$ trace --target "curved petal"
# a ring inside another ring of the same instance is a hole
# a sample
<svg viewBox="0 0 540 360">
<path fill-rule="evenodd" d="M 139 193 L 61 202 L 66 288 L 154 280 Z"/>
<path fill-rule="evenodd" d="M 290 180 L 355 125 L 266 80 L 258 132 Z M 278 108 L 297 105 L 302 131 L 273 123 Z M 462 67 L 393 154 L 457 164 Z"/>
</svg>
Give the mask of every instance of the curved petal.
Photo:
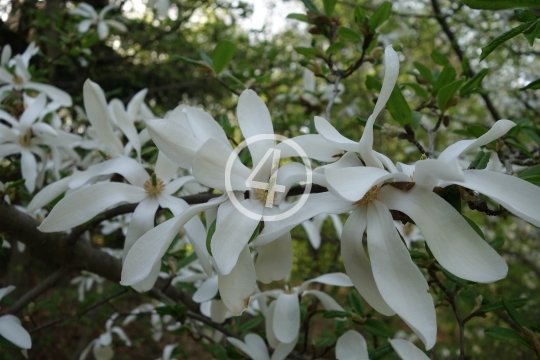
<svg viewBox="0 0 540 360">
<path fill-rule="evenodd" d="M 87 20 L 82 20 L 78 25 L 78 31 L 81 33 L 86 33 L 89 29 L 93 22 L 92 20 L 86 19 Z"/>
<path fill-rule="evenodd" d="M 245 338 L 245 343 L 240 340 L 232 337 L 228 337 L 227 340 L 233 345 L 239 349 L 247 355 L 253 360 L 269 360 L 268 351 L 264 342 L 261 337 L 255 334 L 248 334 Z"/>
<path fill-rule="evenodd" d="M 539 188 L 531 183 L 513 176 L 485 170 L 465 170 L 463 173 L 465 179 L 461 182 L 453 181 L 452 183 L 477 191 L 493 199 L 517 216 L 534 225 L 540 228 L 540 192 Z"/>
<path fill-rule="evenodd" d="M 349 151 L 354 152 L 358 151 L 358 143 L 351 140 L 347 138 L 342 135 L 325 119 L 315 115 L 314 120 L 317 131 L 325 140 L 335 147 L 345 151 Z"/>
<path fill-rule="evenodd" d="M 275 148 L 281 151 L 280 156 L 281 158 L 296 157 L 302 156 L 289 144 L 294 143 L 302 149 L 306 153 L 307 157 L 320 161 L 327 162 L 333 162 L 339 159 L 343 152 L 341 149 L 333 145 L 319 134 L 309 134 L 295 137 L 279 143 Z"/>
<path fill-rule="evenodd" d="M 390 213 L 384 204 L 376 200 L 367 206 L 367 213 L 368 225 L 367 230 L 368 248 L 374 277 L 378 288 L 383 297 L 388 304 L 415 332 L 424 343 L 427 349 L 431 349 L 435 345 L 437 328 L 435 309 L 426 279 L 411 259 L 408 250 L 401 240 L 392 220 Z"/>
<path fill-rule="evenodd" d="M 147 278 L 156 262 L 160 261 L 176 235 L 185 224 L 193 217 L 209 208 L 217 206 L 221 202 L 225 201 L 227 197 L 223 196 L 205 203 L 193 206 L 185 212 L 161 224 L 149 231 L 136 241 L 126 257 L 123 265 L 121 279 L 121 284 L 125 286 L 129 286 L 142 281 Z"/>
<path fill-rule="evenodd" d="M 200 303 L 208 301 L 213 299 L 217 295 L 218 291 L 218 276 L 213 276 L 204 281 L 201 285 L 193 295 L 193 301 Z"/>
<path fill-rule="evenodd" d="M 16 317 L 12 315 L 5 315 L 0 318 L 0 335 L 12 343 L 19 347 L 23 349 L 30 349 L 32 344 L 31 343 L 31 339 L 29 334 L 21 325 L 20 320 Z"/>
<path fill-rule="evenodd" d="M 249 247 L 245 246 L 243 250 L 241 251 L 235 266 L 228 275 L 223 275 L 218 273 L 218 282 L 220 295 L 225 305 L 234 316 L 238 316 L 247 308 L 251 294 L 253 293 L 256 287 L 256 280 L 254 264 L 249 251 Z"/>
<path fill-rule="evenodd" d="M 31 193 L 35 190 L 35 186 L 36 180 L 38 173 L 36 158 L 32 152 L 25 148 L 21 148 L 21 170 L 22 176 L 25 180 L 25 186 L 27 190 Z"/>
<path fill-rule="evenodd" d="M 385 170 L 373 167 L 355 167 L 353 168 L 327 169 L 325 172 L 329 189 L 346 200 L 353 202 L 361 200 L 368 191 L 374 186 L 380 184 L 386 180 L 392 178 L 403 181 L 410 181 L 409 177 L 401 173 L 390 173 Z"/>
<path fill-rule="evenodd" d="M 354 286 L 350 279 L 346 274 L 339 272 L 331 273 L 325 274 L 310 280 L 305 281 L 298 289 L 299 293 L 305 290 L 309 284 L 315 282 L 328 285 L 335 286 L 349 287 Z"/>
<path fill-rule="evenodd" d="M 234 208 L 221 223 L 217 226 L 211 240 L 211 247 L 213 256 L 220 273 L 223 275 L 228 275 L 236 264 L 238 257 L 250 239 L 260 220 L 256 220 L 246 216 L 244 213 Z M 253 201 L 246 199 L 239 205 L 250 211 L 261 214 L 262 219 L 262 210 L 263 204 L 257 200 Z"/>
<path fill-rule="evenodd" d="M 462 140 L 455 143 L 448 147 L 439 155 L 438 159 L 447 162 L 458 158 L 463 153 L 471 149 L 485 145 L 499 138 L 508 132 L 511 128 L 517 125 L 513 121 L 503 119 L 496 122 L 488 132 L 474 140 Z"/>
<path fill-rule="evenodd" d="M 73 189 L 77 189 L 97 177 L 105 175 L 111 175 L 116 173 L 121 175 L 132 185 L 142 188 L 146 180 L 149 180 L 149 175 L 140 163 L 133 159 L 125 156 L 121 156 L 91 166 L 85 171 L 79 171 L 74 173 L 71 177 L 71 181 L 68 186 Z"/>
<path fill-rule="evenodd" d="M 168 185 L 171 180 L 177 176 L 179 168 L 175 163 L 166 156 L 163 152 L 159 151 L 154 170 L 156 174 L 156 176 L 160 178 L 164 183 Z M 177 189 L 181 186 L 178 187 Z"/>
<path fill-rule="evenodd" d="M 357 359 L 358 360 L 369 360 L 369 357 L 367 348 L 367 344 L 365 340 L 361 334 L 353 330 L 349 330 L 341 336 L 337 340 L 335 352 L 336 352 L 336 359 L 341 360 Z"/>
<path fill-rule="evenodd" d="M 149 275 L 146 278 L 139 282 L 132 285 L 133 289 L 139 292 L 145 292 L 151 290 L 157 280 L 157 277 L 158 279 L 161 268 L 161 261 L 157 261 L 153 266 L 151 270 Z"/>
<path fill-rule="evenodd" d="M 299 333 L 300 325 L 300 310 L 298 294 L 288 294 L 282 293 L 277 297 L 273 318 L 273 328 L 275 336 L 280 342 L 285 343 L 293 342 Z"/>
<path fill-rule="evenodd" d="M 127 111 L 131 117 L 133 119 L 139 120 L 137 118 L 137 115 L 138 116 L 145 97 L 148 91 L 147 87 L 137 92 L 131 99 L 127 105 Z"/>
<path fill-rule="evenodd" d="M 259 281 L 266 284 L 283 279 L 291 272 L 293 264 L 293 250 L 292 239 L 290 233 L 287 233 L 274 241 L 266 245 L 259 248 L 258 252 L 258 256 L 255 263 L 256 274 Z"/>
<path fill-rule="evenodd" d="M 202 141 L 203 143 L 212 138 L 218 140 L 231 149 L 232 148 L 223 129 L 215 119 L 209 114 L 198 108 L 186 106 L 182 109 L 186 115 L 191 131 L 196 138 Z"/>
<path fill-rule="evenodd" d="M 38 95 L 29 107 L 24 111 L 19 120 L 19 128 L 24 132 L 32 126 L 32 124 L 38 120 L 45 107 L 46 101 L 46 95 L 42 93 L 42 94 Z"/>
<path fill-rule="evenodd" d="M 274 134 L 273 126 L 269 111 L 265 104 L 253 90 L 248 89 L 243 91 L 238 100 L 237 111 L 238 122 L 243 135 L 246 140 L 258 135 Z M 254 142 L 248 142 L 248 145 L 254 166 L 262 160 L 268 149 L 274 147 L 274 140 L 261 140 Z"/>
<path fill-rule="evenodd" d="M 141 144 L 138 135 L 137 130 L 135 126 L 134 121 L 126 111 L 122 102 L 118 99 L 112 99 L 109 105 L 120 129 L 124 134 L 131 144 L 137 153 L 137 157 L 140 161 Z"/>
<path fill-rule="evenodd" d="M 76 191 L 65 197 L 59 202 L 56 205 L 38 228 L 41 232 L 51 232 L 67 230 L 79 225 L 89 220 L 111 206 L 124 202 L 131 203 L 136 203 L 141 201 L 147 196 L 145 191 L 141 188 L 135 187 L 131 185 L 120 183 L 99 183 Z"/>
<path fill-rule="evenodd" d="M 103 91 L 97 84 L 88 79 L 85 82 L 83 88 L 83 96 L 86 113 L 89 120 L 94 130 L 102 142 L 111 150 L 113 154 L 118 155 L 122 154 L 123 149 L 123 145 L 113 132 L 106 101 Z"/>
<path fill-rule="evenodd" d="M 401 339 L 388 339 L 391 345 L 395 351 L 400 357 L 403 360 L 429 360 L 429 357 L 422 351 L 415 346 L 411 342 Z"/>
<path fill-rule="evenodd" d="M 273 360 L 281 360 L 286 359 L 289 354 L 294 350 L 298 341 L 298 336 L 293 342 L 289 343 L 280 343 L 276 346 L 274 351 L 270 359 Z"/>
<path fill-rule="evenodd" d="M 154 227 L 154 221 L 156 212 L 159 206 L 158 200 L 154 197 L 146 197 L 135 209 L 129 223 L 125 238 L 125 242 L 123 252 L 123 261 L 134 243 L 144 234 Z"/>
<path fill-rule="evenodd" d="M 246 179 L 250 176 L 251 171 L 241 163 L 237 155 L 228 147 L 218 140 L 212 138 L 205 142 L 203 146 L 197 151 L 193 165 L 193 174 L 201 184 L 224 191 L 226 190 L 225 183 L 225 177 L 229 175 L 232 189 L 241 191 L 248 190 L 246 183 Z M 229 174 L 226 173 L 226 166 L 230 156 L 234 156 L 234 160 Z"/>
<path fill-rule="evenodd" d="M 362 242 L 363 235 L 367 225 L 367 211 L 365 207 L 361 207 L 351 213 L 344 226 L 341 239 L 341 252 L 343 263 L 347 273 L 355 287 L 365 300 L 378 312 L 384 315 L 390 316 L 396 313 L 391 309 L 383 298 L 376 284 L 371 264 L 364 250 Z"/>
<path fill-rule="evenodd" d="M 129 29 L 124 24 L 116 20 L 110 19 L 103 21 L 108 25 L 106 26 L 112 27 L 121 32 L 125 32 Z"/>
<path fill-rule="evenodd" d="M 318 249 L 320 247 L 321 241 L 320 228 L 319 230 L 311 220 L 308 220 L 301 223 L 301 224 L 305 231 L 308 237 L 308 239 L 311 245 L 314 249 Z"/>
<path fill-rule="evenodd" d="M 72 106 L 72 99 L 70 95 L 66 92 L 56 87 L 51 85 L 34 82 L 29 81 L 23 86 L 26 88 L 35 90 L 39 92 L 45 93 L 49 98 L 63 106 L 69 107 Z"/>
<path fill-rule="evenodd" d="M 414 173 L 414 179 L 415 183 L 422 185 L 428 188 L 432 188 L 436 186 L 439 181 L 437 180 L 454 181 L 463 181 L 464 179 L 462 170 L 457 161 L 445 162 L 433 159 L 427 159 L 416 162 Z"/>
<path fill-rule="evenodd" d="M 379 201 L 383 202 L 389 209 L 397 210 L 405 213 L 416 223 L 435 257 L 443 267 L 458 277 L 472 281 L 484 283 L 496 281 L 506 276 L 508 268 L 505 262 L 491 246 L 487 243 L 471 228 L 463 217 L 448 203 L 429 189 L 417 185 L 406 193 L 386 185 L 379 193 Z"/>
<path fill-rule="evenodd" d="M 336 302 L 332 297 L 325 293 L 321 291 L 317 290 L 305 290 L 302 294 L 302 296 L 307 295 L 314 295 L 321 303 L 326 310 L 344 311 L 343 307 Z"/>
<path fill-rule="evenodd" d="M 34 196 L 31 201 L 28 205 L 26 209 L 27 213 L 31 213 L 36 210 L 48 204 L 69 189 L 68 185 L 72 178 L 68 176 L 50 184 L 45 187 Z"/>
<path fill-rule="evenodd" d="M 109 29 L 106 22 L 104 21 L 99 21 L 97 24 L 97 29 L 98 35 L 100 40 L 104 40 L 108 37 L 109 33 Z"/>
</svg>

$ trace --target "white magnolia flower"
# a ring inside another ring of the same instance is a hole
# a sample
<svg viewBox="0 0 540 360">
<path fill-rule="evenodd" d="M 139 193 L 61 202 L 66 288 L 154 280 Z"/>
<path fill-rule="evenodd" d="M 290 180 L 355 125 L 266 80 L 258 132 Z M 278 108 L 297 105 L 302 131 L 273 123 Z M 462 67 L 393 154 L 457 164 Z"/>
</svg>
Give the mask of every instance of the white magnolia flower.
<svg viewBox="0 0 540 360">
<path fill-rule="evenodd" d="M 227 341 L 228 341 L 247 355 L 253 360 L 281 360 L 286 358 L 293 350 L 296 345 L 296 341 L 288 344 L 281 344 L 277 346 L 271 356 L 270 355 L 267 347 L 263 339 L 257 334 L 250 333 L 245 336 L 244 341 L 231 337 L 227 337 Z"/>
<path fill-rule="evenodd" d="M 82 270 L 81 275 L 74 278 L 69 283 L 78 285 L 78 301 L 83 302 L 85 297 L 85 293 L 89 291 L 95 283 L 96 285 L 96 290 L 98 294 L 101 294 L 103 290 L 103 278 L 98 275 Z"/>
<path fill-rule="evenodd" d="M 51 85 L 39 83 L 31 81 L 31 75 L 28 70 L 30 57 L 39 50 L 32 42 L 23 55 L 16 55 L 12 60 L 7 60 L 11 54 L 11 48 L 7 44 L 2 51 L 2 58 L 0 66 L 0 102 L 6 96 L 6 92 L 11 90 L 20 91 L 24 89 L 29 89 L 46 94 L 49 98 L 63 106 L 72 106 L 72 101 L 71 96 L 67 93 Z"/>
<path fill-rule="evenodd" d="M 78 26 L 78 31 L 81 33 L 86 33 L 92 25 L 96 25 L 98 34 L 100 40 L 104 40 L 108 37 L 109 31 L 109 26 L 121 32 L 127 32 L 127 27 L 122 23 L 112 19 L 106 19 L 104 18 L 107 13 L 116 7 L 116 5 L 112 4 L 105 6 L 98 14 L 92 5 L 82 2 L 75 8 L 69 11 L 71 15 L 79 15 L 87 19 L 80 22 Z"/>
<path fill-rule="evenodd" d="M 31 348 L 31 339 L 29 333 L 21 326 L 21 322 L 16 316 L 10 315 L 4 315 L 0 317 L 0 336 L 4 337 L 7 340 L 23 350 L 23 354 L 27 357 L 26 354 L 26 350 Z M 15 289 L 15 286 L 11 285 L 0 289 L 0 300 Z"/>
<path fill-rule="evenodd" d="M 91 349 L 96 360 L 111 360 L 114 356 L 114 352 L 112 342 L 113 338 L 112 337 L 113 333 L 117 334 L 125 343 L 127 346 L 131 346 L 131 342 L 121 327 L 117 326 L 113 326 L 114 322 L 118 316 L 118 313 L 115 313 L 106 321 L 105 332 L 101 334 L 98 338 L 90 342 L 88 346 L 84 349 L 78 360 L 82 360 L 86 359 Z"/>
</svg>

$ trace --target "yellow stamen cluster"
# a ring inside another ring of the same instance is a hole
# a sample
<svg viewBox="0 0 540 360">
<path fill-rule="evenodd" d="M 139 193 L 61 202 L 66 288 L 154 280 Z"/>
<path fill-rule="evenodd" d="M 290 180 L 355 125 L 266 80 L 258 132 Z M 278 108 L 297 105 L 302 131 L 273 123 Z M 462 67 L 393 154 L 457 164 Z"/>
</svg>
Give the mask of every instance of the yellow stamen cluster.
<svg viewBox="0 0 540 360">
<path fill-rule="evenodd" d="M 21 85 L 23 83 L 23 79 L 19 76 L 14 76 L 12 79 L 13 83 L 17 85 Z"/>
<path fill-rule="evenodd" d="M 373 186 L 362 198 L 354 203 L 352 204 L 359 206 L 365 206 L 372 202 L 373 200 L 377 199 L 378 193 L 378 192 L 380 188 L 379 186 Z"/>
<path fill-rule="evenodd" d="M 158 195 L 164 190 L 165 186 L 164 182 L 159 178 L 154 173 L 144 184 L 143 186 L 147 194 L 151 196 L 156 196 Z"/>
<path fill-rule="evenodd" d="M 30 133 L 26 133 L 19 137 L 19 144 L 24 147 L 29 147 L 31 144 L 31 135 Z"/>
<path fill-rule="evenodd" d="M 254 191 L 256 198 L 260 200 L 261 202 L 266 203 L 268 196 L 269 191 L 265 189 L 254 189 Z M 276 200 L 277 194 L 278 193 L 274 192 L 274 201 Z"/>
</svg>

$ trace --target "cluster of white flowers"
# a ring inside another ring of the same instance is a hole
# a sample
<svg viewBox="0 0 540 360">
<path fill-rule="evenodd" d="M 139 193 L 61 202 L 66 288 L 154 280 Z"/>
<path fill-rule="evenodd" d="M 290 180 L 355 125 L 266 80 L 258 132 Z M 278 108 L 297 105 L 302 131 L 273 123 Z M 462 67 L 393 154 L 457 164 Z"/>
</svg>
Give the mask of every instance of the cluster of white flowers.
<svg viewBox="0 0 540 360">
<path fill-rule="evenodd" d="M 410 165 L 397 163 L 373 149 L 373 126 L 395 87 L 399 71 L 399 58 L 391 46 L 386 48 L 384 81 L 375 107 L 358 142 L 345 138 L 322 116 L 314 119 L 318 134 L 304 135 L 277 143 L 270 113 L 262 99 L 253 90 L 245 90 L 238 99 L 237 120 L 248 149 L 241 158 L 250 158 L 254 169 L 244 166 L 223 129 L 209 114 L 196 107 L 180 105 L 158 120 L 144 103 L 145 89 L 135 95 L 126 108 L 118 98 L 107 101 L 101 87 L 87 79 L 82 93 L 89 126 L 84 137 L 63 131 L 57 112 L 60 106 L 71 106 L 71 97 L 56 87 L 31 82 L 27 63 L 38 50 L 32 44 L 24 54 L 11 58 L 11 49 L 3 48 L 0 70 L 0 99 L 10 102 L 10 94 L 20 94 L 25 109 L 11 114 L 0 109 L 0 160 L 20 155 L 21 173 L 30 194 L 41 187 L 48 173 L 58 180 L 42 188 L 26 207 L 31 214 L 65 193 L 38 228 L 44 232 L 66 231 L 85 223 L 111 207 L 125 203 L 137 205 L 129 219 L 120 218 L 102 228 L 105 234 L 122 227 L 125 235 L 121 284 L 142 291 L 151 290 L 159 276 L 171 278 L 171 283 L 192 282 L 197 288 L 192 300 L 201 304 L 201 313 L 218 323 L 247 311 L 264 315 L 268 345 L 275 350 L 270 357 L 266 344 L 258 335 L 248 334 L 243 342 L 232 337 L 226 340 L 254 359 L 283 359 L 295 348 L 301 328 L 299 297 L 312 294 L 327 310 L 344 311 L 337 301 L 322 291 L 307 288 L 312 283 L 355 288 L 374 309 L 384 315 L 399 315 L 429 350 L 435 345 L 437 329 L 435 309 L 426 278 L 411 258 L 406 244 L 401 240 L 390 211 L 400 211 L 413 220 L 437 261 L 453 275 L 475 282 L 490 283 L 507 276 L 507 264 L 434 189 L 457 185 L 482 193 L 533 225 L 540 226 L 540 190 L 528 182 L 495 171 L 461 169 L 459 157 L 504 135 L 516 124 L 508 120 L 499 120 L 487 133 L 475 140 L 462 140 L 442 151 L 436 159 L 425 159 Z M 313 247 L 319 248 L 321 223 L 330 215 L 341 243 L 341 256 L 347 273 L 323 274 L 300 285 L 260 291 L 257 282 L 265 284 L 288 279 L 293 266 L 291 229 L 303 226 Z M 366 342 L 359 333 L 351 330 L 340 337 L 335 348 L 338 358 L 368 359 Z M 173 246 L 193 249 L 198 260 L 168 273 L 161 272 L 164 258 L 179 233 L 183 235 Z M 113 332 L 129 343 L 121 328 L 113 326 L 116 314 L 107 323 L 106 332 L 88 345 L 83 357 L 92 350 L 96 358 L 112 358 L 111 336 Z M 100 37 L 107 35 L 107 26 L 120 27 L 112 20 L 102 20 L 109 7 L 98 14 L 83 2 L 72 12 L 87 17 L 78 27 L 83 32 L 96 23 Z M 426 358 L 424 353 L 405 340 L 390 340 L 391 345 L 403 359 Z M 326 187 L 329 191 L 295 198 L 286 196 L 292 187 L 312 184 Z M 94 283 L 100 285 L 100 277 L 85 275 L 72 281 L 79 286 L 80 301 Z M 178 196 L 210 191 L 215 197 L 205 203 L 190 205 Z M 142 154 L 151 141 L 158 147 L 155 164 L 144 162 Z M 25 350 L 31 343 L 19 330 L 19 338 L 7 338 Z M 173 217 L 156 225 L 158 209 L 169 209 Z M 19 322 L 0 317 L 0 333 L 8 320 L 11 327 L 20 327 Z M 165 348 L 163 358 L 170 358 L 175 345 Z M 309 158 L 325 165 L 311 169 Z M 86 157 L 81 159 L 75 148 L 86 150 Z M 135 311 L 154 311 L 150 304 Z M 338 214 L 349 214 L 344 226 Z M 306 94 L 313 92 L 309 77 Z M 362 243 L 367 233 L 367 254 Z M 287 160 L 279 168 L 279 158 Z M 67 176 L 59 178 L 60 168 Z"/>
</svg>

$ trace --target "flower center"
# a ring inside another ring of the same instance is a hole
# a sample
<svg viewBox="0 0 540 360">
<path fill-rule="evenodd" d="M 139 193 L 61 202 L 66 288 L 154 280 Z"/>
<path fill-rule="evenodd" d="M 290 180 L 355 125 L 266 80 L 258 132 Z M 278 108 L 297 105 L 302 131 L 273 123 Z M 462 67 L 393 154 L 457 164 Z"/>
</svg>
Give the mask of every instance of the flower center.
<svg viewBox="0 0 540 360">
<path fill-rule="evenodd" d="M 21 85 L 23 84 L 23 80 L 20 76 L 16 75 L 12 78 L 13 83 L 16 85 Z"/>
<path fill-rule="evenodd" d="M 364 195 L 364 197 L 357 201 L 353 203 L 354 205 L 361 206 L 365 206 L 372 202 L 372 201 L 377 199 L 378 193 L 378 192 L 380 188 L 379 186 L 375 185 Z"/>
<path fill-rule="evenodd" d="M 164 190 L 165 186 L 164 182 L 153 173 L 151 177 L 145 182 L 143 186 L 147 194 L 151 196 L 156 196 L 158 195 Z"/>
<path fill-rule="evenodd" d="M 31 144 L 31 134 L 32 133 L 28 132 L 23 134 L 19 137 L 19 144 L 24 147 L 29 147 Z"/>
<path fill-rule="evenodd" d="M 269 190 L 264 189 L 260 189 L 256 188 L 254 191 L 256 198 L 260 200 L 262 203 L 266 204 L 267 199 L 269 194 Z M 275 201 L 277 196 L 277 192 L 274 192 L 273 202 Z"/>
</svg>

